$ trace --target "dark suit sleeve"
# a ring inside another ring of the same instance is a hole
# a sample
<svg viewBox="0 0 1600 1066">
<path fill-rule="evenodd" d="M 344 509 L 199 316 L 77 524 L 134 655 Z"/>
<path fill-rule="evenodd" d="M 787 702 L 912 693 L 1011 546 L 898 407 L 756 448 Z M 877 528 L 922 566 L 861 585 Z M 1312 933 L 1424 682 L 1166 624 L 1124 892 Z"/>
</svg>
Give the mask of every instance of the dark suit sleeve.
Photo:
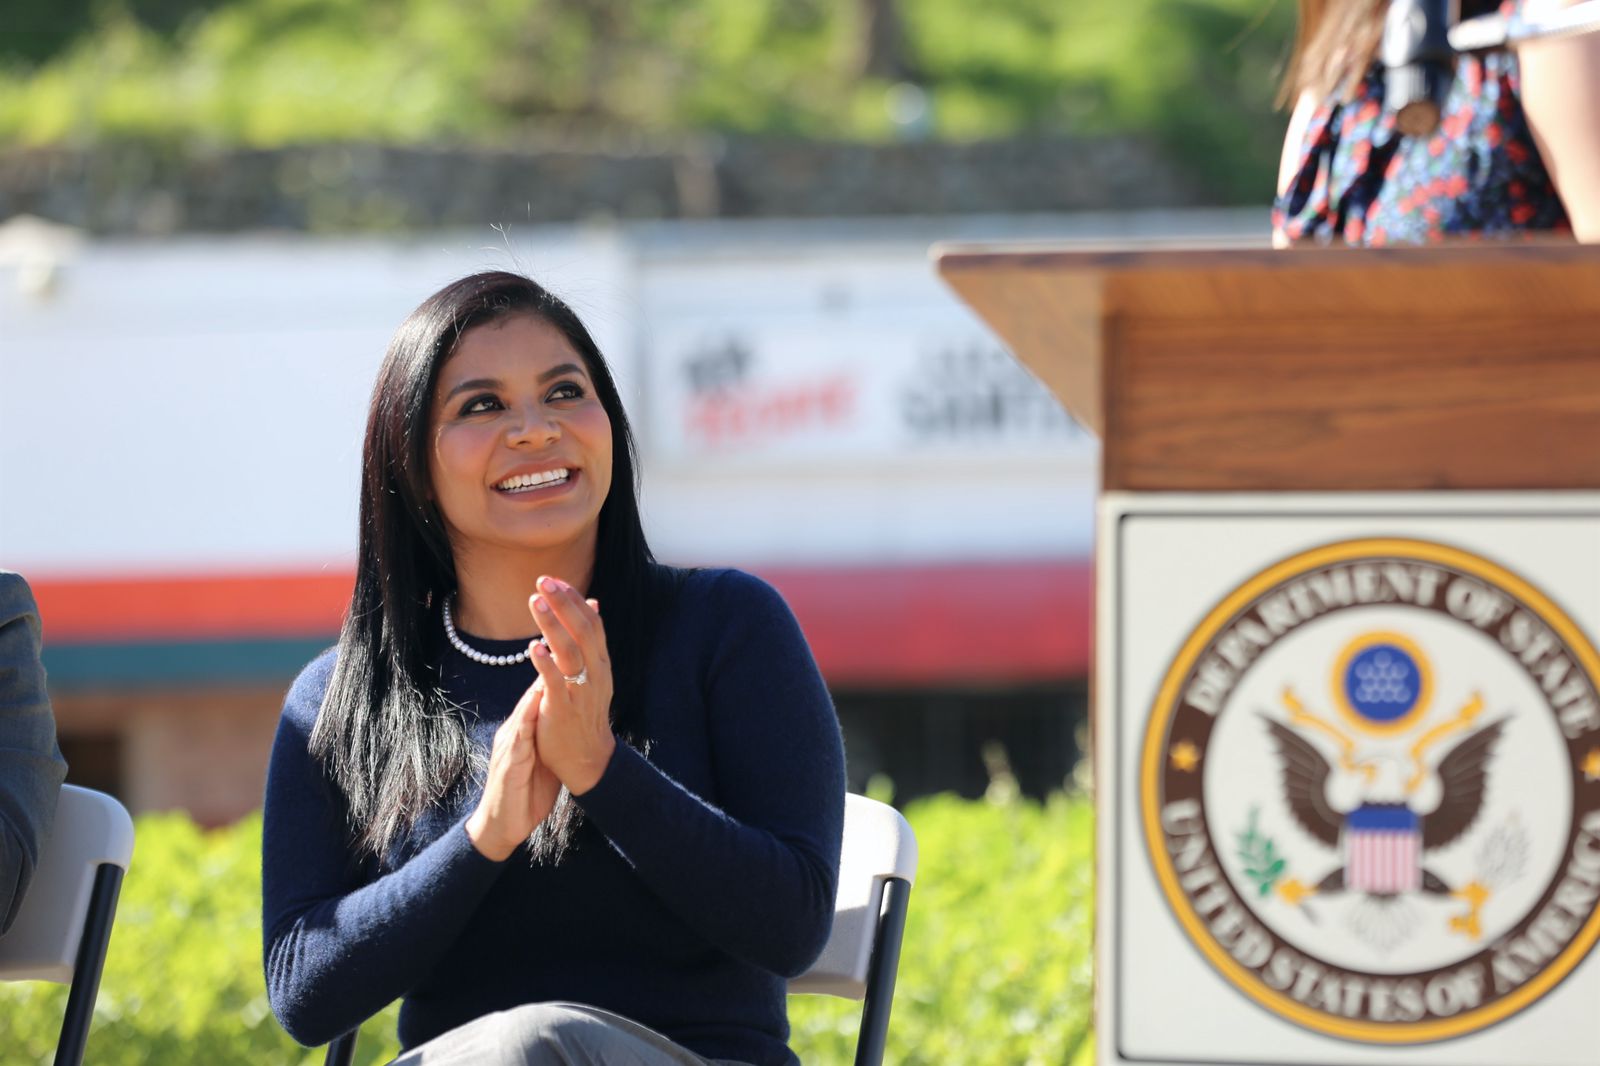
<svg viewBox="0 0 1600 1066">
<path fill-rule="evenodd" d="M 53 718 L 40 659 L 41 631 L 37 608 L 26 582 L 17 574 L 0 571 L 0 934 L 11 926 L 38 861 L 41 845 L 49 833 L 66 767 L 57 745 Z"/>
</svg>

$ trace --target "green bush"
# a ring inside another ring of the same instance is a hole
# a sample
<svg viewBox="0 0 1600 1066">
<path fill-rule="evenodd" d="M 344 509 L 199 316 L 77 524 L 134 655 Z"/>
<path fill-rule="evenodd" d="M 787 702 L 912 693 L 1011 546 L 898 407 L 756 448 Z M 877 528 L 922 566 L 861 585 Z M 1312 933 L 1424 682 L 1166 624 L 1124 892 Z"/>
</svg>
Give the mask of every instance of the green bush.
<svg viewBox="0 0 1600 1066">
<path fill-rule="evenodd" d="M 1057 797 L 1044 804 L 1008 798 L 995 802 L 938 797 L 911 804 L 906 813 L 917 833 L 921 862 L 911 907 L 886 1057 L 890 1062 L 1015 1066 L 1089 1061 L 1092 814 L 1086 801 Z M 259 815 L 223 831 L 204 832 L 180 815 L 148 815 L 138 819 L 136 855 L 125 884 L 86 1057 L 98 1066 L 188 1063 L 259 1065 L 320 1063 L 323 1052 L 300 1049 L 277 1025 L 267 1005 L 260 954 Z M 0 1042 L 7 1064 L 50 1062 L 65 1000 L 64 988 L 41 983 L 0 985 Z M 858 1004 L 828 997 L 792 997 L 793 1047 L 808 1064 L 849 1063 L 859 1018 Z M 395 1007 L 363 1026 L 356 1062 L 385 1063 L 394 1053 Z"/>
<path fill-rule="evenodd" d="M 1045 805 L 1014 799 L 991 802 L 939 797 L 912 803 L 906 812 L 919 841 L 919 872 L 913 891 L 885 1061 L 910 1064 L 994 1064 L 998 1066 L 1061 1065 L 1084 1053 L 1090 1026 L 1093 838 L 1092 808 L 1086 801 L 1055 796 Z M 859 1016 L 856 1004 L 824 997 L 798 996 L 790 998 L 792 1045 L 806 1063 L 849 1063 Z"/>
<path fill-rule="evenodd" d="M 85 1059 L 96 1066 L 162 1066 L 184 1063 L 229 1064 L 320 1064 L 323 1054 L 300 1048 L 278 1025 L 268 1006 L 261 955 L 260 863 L 261 822 L 258 814 L 224 830 L 205 832 L 180 814 L 155 814 L 137 819 L 135 856 L 125 879 Z M 0 1042 L 6 1063 L 50 1064 L 65 1004 L 66 989 L 49 983 L 0 984 Z M 392 1016 L 369 1023 L 357 1063 L 382 1063 L 375 1037 L 395 1031 Z"/>
</svg>

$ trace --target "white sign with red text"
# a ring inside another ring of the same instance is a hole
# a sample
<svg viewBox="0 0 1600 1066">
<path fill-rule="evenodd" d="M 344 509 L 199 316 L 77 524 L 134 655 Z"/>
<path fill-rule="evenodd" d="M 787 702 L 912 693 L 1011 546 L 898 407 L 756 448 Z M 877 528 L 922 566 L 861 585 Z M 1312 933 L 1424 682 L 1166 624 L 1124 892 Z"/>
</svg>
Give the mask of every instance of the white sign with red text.
<svg viewBox="0 0 1600 1066">
<path fill-rule="evenodd" d="M 1028 371 L 1008 355 L 983 325 L 952 299 L 936 290 L 926 304 L 893 303 L 865 285 L 852 291 L 848 276 L 831 282 L 848 310 L 836 311 L 809 297 L 805 283 L 824 284 L 804 269 L 768 262 L 764 290 L 701 315 L 678 307 L 660 317 L 646 345 L 651 450 L 662 458 L 737 464 L 795 461 L 845 464 L 916 457 L 1062 456 L 1092 453 L 1093 440 Z M 927 269 L 914 261 L 898 269 L 919 274 Z"/>
</svg>

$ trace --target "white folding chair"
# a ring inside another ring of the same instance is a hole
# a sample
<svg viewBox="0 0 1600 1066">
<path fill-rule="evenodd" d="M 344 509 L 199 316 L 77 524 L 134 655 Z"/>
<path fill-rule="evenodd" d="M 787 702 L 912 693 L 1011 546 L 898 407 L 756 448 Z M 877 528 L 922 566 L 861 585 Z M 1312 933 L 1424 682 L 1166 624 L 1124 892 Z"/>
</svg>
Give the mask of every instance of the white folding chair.
<svg viewBox="0 0 1600 1066">
<path fill-rule="evenodd" d="M 838 890 L 832 929 L 821 956 L 811 968 L 788 983 L 790 993 L 826 994 L 864 1001 L 855 1061 L 856 1066 L 876 1066 L 882 1061 L 910 894 L 917 866 L 917 847 L 911 827 L 895 808 L 856 794 L 845 796 L 845 821 Z M 351 1030 L 329 1044 L 324 1066 L 348 1066 L 353 1056 L 356 1032 Z"/>
<path fill-rule="evenodd" d="M 843 848 L 833 926 L 822 955 L 807 972 L 789 982 L 790 993 L 829 994 L 864 1001 L 855 1059 L 856 1066 L 876 1066 L 882 1062 L 911 888 L 915 879 L 918 855 L 914 834 L 903 816 L 891 806 L 851 793 L 846 796 Z"/>
<path fill-rule="evenodd" d="M 40 861 L 11 929 L 0 940 L 0 981 L 45 980 L 70 985 L 54 1066 L 79 1066 L 83 1057 L 122 881 L 133 850 L 134 828 L 127 810 L 112 796 L 71 785 L 63 785 L 49 839 L 41 847 Z"/>
</svg>

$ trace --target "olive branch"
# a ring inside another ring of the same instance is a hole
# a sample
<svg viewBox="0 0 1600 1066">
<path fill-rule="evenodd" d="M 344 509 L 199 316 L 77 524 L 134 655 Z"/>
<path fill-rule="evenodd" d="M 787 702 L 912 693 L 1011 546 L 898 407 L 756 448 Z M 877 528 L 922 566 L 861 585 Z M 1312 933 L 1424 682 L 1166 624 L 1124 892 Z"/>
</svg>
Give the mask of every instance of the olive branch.
<svg viewBox="0 0 1600 1066">
<path fill-rule="evenodd" d="M 1238 834 L 1239 848 L 1238 856 L 1244 865 L 1244 874 L 1255 883 L 1259 896 L 1264 897 L 1268 896 L 1285 871 L 1287 863 L 1278 853 L 1272 839 L 1259 832 L 1258 823 L 1259 807 L 1253 806 L 1250 811 L 1248 824 L 1244 832 Z"/>
</svg>

